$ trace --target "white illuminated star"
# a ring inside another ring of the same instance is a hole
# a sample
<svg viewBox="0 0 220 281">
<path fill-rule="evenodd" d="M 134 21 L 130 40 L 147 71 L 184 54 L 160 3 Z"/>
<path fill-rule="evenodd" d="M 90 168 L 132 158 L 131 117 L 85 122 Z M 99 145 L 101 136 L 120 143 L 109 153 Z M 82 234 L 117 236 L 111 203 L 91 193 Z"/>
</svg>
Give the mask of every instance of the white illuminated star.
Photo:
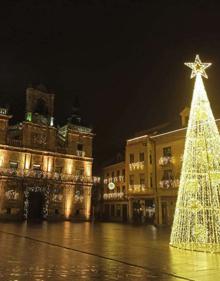
<svg viewBox="0 0 220 281">
<path fill-rule="evenodd" d="M 195 62 L 191 63 L 183 63 L 187 66 L 192 69 L 191 77 L 189 78 L 192 78 L 196 76 L 198 74 L 200 74 L 206 78 L 208 78 L 207 73 L 206 75 L 205 69 L 209 67 L 212 64 L 210 63 L 202 63 L 199 57 L 199 55 L 196 55 Z"/>
</svg>

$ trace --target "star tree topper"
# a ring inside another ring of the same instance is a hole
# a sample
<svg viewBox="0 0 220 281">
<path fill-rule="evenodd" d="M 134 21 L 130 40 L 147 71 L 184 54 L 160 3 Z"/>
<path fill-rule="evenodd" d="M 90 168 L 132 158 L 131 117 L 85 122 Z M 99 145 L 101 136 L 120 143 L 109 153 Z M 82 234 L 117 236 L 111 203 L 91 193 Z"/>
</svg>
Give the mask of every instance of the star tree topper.
<svg viewBox="0 0 220 281">
<path fill-rule="evenodd" d="M 202 63 L 199 57 L 199 55 L 196 55 L 195 62 L 191 63 L 183 63 L 187 66 L 192 69 L 191 77 L 189 78 L 192 78 L 196 76 L 198 74 L 202 74 L 200 75 L 206 78 L 208 78 L 207 73 L 206 75 L 205 69 L 209 67 L 212 64 L 210 63 Z"/>
</svg>

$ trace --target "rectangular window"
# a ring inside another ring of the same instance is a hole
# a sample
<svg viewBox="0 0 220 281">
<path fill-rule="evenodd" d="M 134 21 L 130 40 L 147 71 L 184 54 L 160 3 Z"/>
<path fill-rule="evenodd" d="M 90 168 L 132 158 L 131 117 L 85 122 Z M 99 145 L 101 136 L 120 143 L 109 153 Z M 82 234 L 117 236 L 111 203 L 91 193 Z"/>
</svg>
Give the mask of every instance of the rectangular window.
<svg viewBox="0 0 220 281">
<path fill-rule="evenodd" d="M 84 175 L 84 171 L 81 167 L 81 169 L 76 169 L 76 176 L 83 176 Z"/>
<path fill-rule="evenodd" d="M 117 173 L 117 177 L 121 176 L 120 175 L 120 171 L 118 169 Z"/>
<path fill-rule="evenodd" d="M 152 163 L 152 151 L 150 151 L 149 156 L 149 161 L 151 165 Z"/>
<path fill-rule="evenodd" d="M 125 176 L 125 169 L 122 170 L 122 175 Z"/>
<path fill-rule="evenodd" d="M 114 178 L 114 170 L 111 175 L 112 175 L 112 178 Z"/>
<path fill-rule="evenodd" d="M 12 161 L 9 162 L 9 167 L 12 169 L 16 170 L 18 167 L 18 162 Z"/>
<path fill-rule="evenodd" d="M 55 169 L 55 173 L 57 173 L 61 174 L 62 173 L 62 169 L 64 168 L 61 167 L 56 167 Z"/>
<path fill-rule="evenodd" d="M 140 185 L 144 185 L 145 183 L 145 176 L 142 172 L 139 176 L 140 181 Z"/>
<path fill-rule="evenodd" d="M 129 178 L 129 183 L 130 185 L 134 185 L 134 175 L 130 175 Z"/>
<path fill-rule="evenodd" d="M 153 180 L 152 173 L 150 173 L 150 186 L 152 189 L 153 185 Z"/>
<path fill-rule="evenodd" d="M 171 152 L 171 147 L 164 147 L 163 150 L 163 156 L 167 157 L 168 155 L 168 157 L 172 155 Z"/>
<path fill-rule="evenodd" d="M 134 154 L 130 154 L 130 163 L 134 163 Z"/>
<path fill-rule="evenodd" d="M 139 161 L 142 162 L 144 161 L 144 152 L 141 152 L 139 155 Z"/>
<path fill-rule="evenodd" d="M 172 180 L 173 179 L 172 170 L 165 170 L 164 169 L 163 180 Z"/>
<path fill-rule="evenodd" d="M 122 187 L 122 192 L 125 193 L 125 186 Z"/>
<path fill-rule="evenodd" d="M 82 143 L 78 143 L 77 146 L 77 150 L 79 151 L 83 151 L 83 144 Z"/>
</svg>

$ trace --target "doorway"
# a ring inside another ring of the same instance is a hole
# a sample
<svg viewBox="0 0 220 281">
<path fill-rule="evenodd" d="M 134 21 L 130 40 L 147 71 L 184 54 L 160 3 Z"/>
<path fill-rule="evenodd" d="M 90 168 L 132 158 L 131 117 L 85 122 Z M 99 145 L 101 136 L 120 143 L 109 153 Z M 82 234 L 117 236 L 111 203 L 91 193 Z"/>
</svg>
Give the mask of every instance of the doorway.
<svg viewBox="0 0 220 281">
<path fill-rule="evenodd" d="M 28 205 L 28 219 L 33 220 L 42 220 L 43 218 L 43 210 L 45 198 L 44 199 L 44 194 L 41 192 L 29 192 L 28 199 L 29 204 Z"/>
</svg>

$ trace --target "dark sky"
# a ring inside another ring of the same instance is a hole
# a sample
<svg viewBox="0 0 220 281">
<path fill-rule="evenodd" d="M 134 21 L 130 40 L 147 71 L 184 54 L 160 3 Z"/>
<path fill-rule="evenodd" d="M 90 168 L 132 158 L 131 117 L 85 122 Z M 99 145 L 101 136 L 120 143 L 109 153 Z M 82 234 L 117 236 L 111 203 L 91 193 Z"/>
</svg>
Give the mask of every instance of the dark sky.
<svg viewBox="0 0 220 281">
<path fill-rule="evenodd" d="M 213 63 L 212 67 L 207 71 L 210 80 L 206 81 L 206 87 L 216 118 L 220 113 L 219 105 L 220 99 L 220 78 L 220 8 L 209 1 L 146 1 L 73 1 L 69 0 L 57 1 L 30 1 L 7 0 L 7 7 L 0 6 L 0 98 L 7 99 L 11 106 L 11 111 L 17 120 L 22 120 L 24 116 L 25 88 L 31 83 L 36 84 L 43 83 L 56 94 L 55 104 L 56 114 L 56 121 L 59 125 L 64 123 L 71 109 L 71 105 L 76 95 L 80 98 L 82 115 L 93 127 L 96 134 L 94 145 L 94 155 L 97 165 L 110 157 L 120 150 L 126 139 L 138 131 L 147 129 L 161 123 L 173 120 L 191 99 L 194 81 L 189 79 L 191 71 L 183 65 L 184 61 L 193 61 L 197 52 L 202 60 Z"/>
</svg>

